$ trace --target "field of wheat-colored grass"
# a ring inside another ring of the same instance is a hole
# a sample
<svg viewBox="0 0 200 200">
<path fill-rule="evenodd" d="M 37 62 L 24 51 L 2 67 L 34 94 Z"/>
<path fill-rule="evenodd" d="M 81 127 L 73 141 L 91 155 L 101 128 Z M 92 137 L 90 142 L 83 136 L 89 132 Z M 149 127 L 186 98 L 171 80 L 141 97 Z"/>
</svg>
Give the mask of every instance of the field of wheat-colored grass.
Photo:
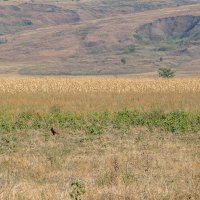
<svg viewBox="0 0 200 200">
<path fill-rule="evenodd" d="M 69 196 L 80 192 L 81 200 L 151 200 L 153 199 L 158 200 L 162 199 L 173 200 L 198 200 L 200 197 L 200 157 L 199 134 L 176 134 L 160 132 L 150 132 L 145 129 L 133 129 L 127 134 L 111 129 L 103 135 L 89 135 L 82 132 L 76 132 L 68 130 L 62 131 L 62 135 L 54 137 L 47 132 L 41 131 L 24 131 L 13 133 L 0 135 L 0 199 L 5 200 L 70 200 L 74 200 L 78 199 Z M 77 182 L 80 184 L 74 188 L 72 184 Z"/>
<path fill-rule="evenodd" d="M 126 108 L 135 110 L 146 111 L 154 109 L 157 110 L 171 111 L 176 110 L 195 111 L 200 108 L 200 78 L 175 78 L 171 79 L 151 78 L 129 77 L 124 76 L 125 77 L 43 77 L 0 77 L 0 102 L 2 111 L 12 112 L 31 111 L 43 112 L 50 111 L 52 108 L 57 107 L 62 111 L 79 112 L 102 111 L 117 111 Z"/>
<path fill-rule="evenodd" d="M 0 103 L 1 107 L 0 124 L 0 199 L 5 200 L 80 200 L 152 200 L 182 200 L 191 199 L 196 200 L 200 199 L 200 136 L 198 130 L 200 130 L 199 114 L 200 102 L 200 78 L 175 78 L 171 79 L 151 78 L 144 78 L 128 76 L 120 77 L 28 77 L 11 76 L 7 77 L 0 77 Z M 57 124 L 60 135 L 53 136 L 49 128 Z M 112 111 L 110 112 L 98 112 L 100 111 Z"/>
</svg>

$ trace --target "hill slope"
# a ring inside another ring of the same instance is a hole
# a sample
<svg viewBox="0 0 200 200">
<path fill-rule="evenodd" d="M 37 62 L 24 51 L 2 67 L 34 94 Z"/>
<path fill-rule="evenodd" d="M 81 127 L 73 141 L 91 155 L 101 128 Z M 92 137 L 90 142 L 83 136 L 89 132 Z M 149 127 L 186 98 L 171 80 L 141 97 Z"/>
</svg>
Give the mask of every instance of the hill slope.
<svg viewBox="0 0 200 200">
<path fill-rule="evenodd" d="M 154 72 L 160 67 L 165 66 L 175 68 L 178 72 L 190 74 L 200 72 L 198 56 L 200 52 L 199 44 L 200 40 L 200 25 L 199 21 L 200 11 L 200 0 L 187 1 L 173 0 L 144 0 L 139 2 L 135 0 L 126 0 L 122 2 L 117 0 L 112 0 L 106 1 L 100 0 L 92 1 L 88 0 L 82 1 L 38 1 L 20 1 L 16 2 L 10 1 L 0 1 L 0 74 L 7 74 L 68 75 L 101 74 L 124 74 Z M 165 30 L 169 30 L 166 35 Z"/>
</svg>

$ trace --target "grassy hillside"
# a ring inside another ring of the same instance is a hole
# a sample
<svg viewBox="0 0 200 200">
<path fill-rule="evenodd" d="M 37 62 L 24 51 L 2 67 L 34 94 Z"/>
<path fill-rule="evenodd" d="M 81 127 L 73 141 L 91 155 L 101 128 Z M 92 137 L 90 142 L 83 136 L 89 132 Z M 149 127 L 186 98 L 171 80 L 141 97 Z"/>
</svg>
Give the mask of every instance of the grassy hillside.
<svg viewBox="0 0 200 200">
<path fill-rule="evenodd" d="M 144 25 L 155 21 L 160 18 L 165 18 L 173 16 L 192 15 L 198 16 L 200 4 L 196 1 L 174 1 L 170 0 L 158 1 L 150 1 L 146 0 L 140 1 L 99 1 L 34 1 L 30 2 L 26 1 L 0 1 L 0 8 L 1 12 L 0 21 L 0 74 L 41 74 L 45 75 L 52 74 L 57 75 L 64 74 L 68 75 L 93 74 L 117 74 L 138 73 L 155 72 L 160 66 L 166 66 L 176 68 L 179 73 L 195 74 L 199 71 L 198 58 L 199 52 L 198 38 L 195 43 L 190 43 L 185 46 L 178 46 L 174 41 L 166 45 L 162 43 L 156 44 L 151 42 L 143 42 L 139 41 L 134 37 L 138 29 Z M 120 59 L 126 59 L 126 64 L 122 63 Z M 199 28 L 196 28 L 196 34 L 199 34 Z M 191 26 L 187 24 L 182 26 Z M 162 56 L 162 62 L 159 61 Z"/>
</svg>

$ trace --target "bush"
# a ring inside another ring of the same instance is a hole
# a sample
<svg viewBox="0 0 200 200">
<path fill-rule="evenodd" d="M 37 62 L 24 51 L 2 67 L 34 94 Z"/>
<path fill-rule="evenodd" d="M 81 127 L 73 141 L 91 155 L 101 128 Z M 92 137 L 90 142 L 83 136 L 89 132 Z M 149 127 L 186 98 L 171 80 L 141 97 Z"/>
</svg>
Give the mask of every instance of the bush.
<svg viewBox="0 0 200 200">
<path fill-rule="evenodd" d="M 172 47 L 171 47 L 164 46 L 160 47 L 157 49 L 155 50 L 158 51 L 168 51 L 172 49 Z"/>
<path fill-rule="evenodd" d="M 132 44 L 130 45 L 129 45 L 122 49 L 124 55 L 125 54 L 129 54 L 137 52 L 136 51 L 136 46 Z"/>
<path fill-rule="evenodd" d="M 143 36 L 136 33 L 134 34 L 133 35 L 133 36 L 136 40 L 141 41 L 143 41 Z"/>
<path fill-rule="evenodd" d="M 33 24 L 34 23 L 30 20 L 24 20 L 20 22 L 16 22 L 15 24 L 12 25 L 19 26 L 32 26 Z"/>
<path fill-rule="evenodd" d="M 30 20 L 25 20 L 22 22 L 22 26 L 29 26 L 33 25 L 32 21 Z"/>
<path fill-rule="evenodd" d="M 122 58 L 121 61 L 122 64 L 126 64 L 126 59 L 124 58 Z"/>
<path fill-rule="evenodd" d="M 75 180 L 77 181 L 73 181 L 70 185 L 71 189 L 70 196 L 72 200 L 80 200 L 83 198 L 81 198 L 85 193 L 86 192 L 84 184 L 79 180 Z"/>
<path fill-rule="evenodd" d="M 178 111 L 176 112 L 168 113 L 165 118 L 163 122 L 162 128 L 163 126 L 164 131 L 168 131 L 173 133 L 174 132 L 188 132 L 186 131 L 192 132 L 196 132 L 198 128 L 198 124 L 196 122 L 194 115 L 190 113 L 187 113 L 182 111 Z"/>
<path fill-rule="evenodd" d="M 160 77 L 167 78 L 171 78 L 175 76 L 175 72 L 173 71 L 169 68 L 159 68 L 158 73 Z"/>
<path fill-rule="evenodd" d="M 0 38 L 0 46 L 2 44 L 6 44 L 7 43 L 7 39 L 3 38 Z"/>
</svg>

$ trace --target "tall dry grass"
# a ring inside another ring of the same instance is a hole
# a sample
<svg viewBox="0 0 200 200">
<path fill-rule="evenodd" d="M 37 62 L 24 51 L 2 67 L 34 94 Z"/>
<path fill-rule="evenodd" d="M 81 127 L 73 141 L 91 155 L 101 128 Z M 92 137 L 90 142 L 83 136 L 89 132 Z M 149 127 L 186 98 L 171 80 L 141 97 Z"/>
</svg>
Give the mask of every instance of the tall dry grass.
<svg viewBox="0 0 200 200">
<path fill-rule="evenodd" d="M 11 111 L 15 112 L 20 111 L 29 111 L 33 110 L 39 112 L 48 111 L 53 107 L 58 106 L 62 111 L 82 112 L 108 110 L 115 111 L 126 107 L 132 109 L 143 110 L 158 109 L 170 111 L 179 109 L 189 111 L 194 111 L 200 109 L 200 78 L 175 78 L 171 79 L 149 78 L 123 77 L 73 77 L 69 78 L 61 77 L 0 77 L 0 104 L 3 111 Z"/>
<path fill-rule="evenodd" d="M 69 198 L 72 191 L 71 183 L 78 181 L 82 183 L 85 191 L 81 199 L 86 200 L 142 200 L 147 199 L 166 200 L 198 200 L 200 197 L 200 151 L 199 134 L 182 135 L 159 132 L 150 132 L 145 129 L 133 129 L 127 134 L 123 134 L 119 131 L 111 129 L 108 133 L 98 136 L 85 134 L 81 132 L 72 132 L 68 130 L 63 131 L 62 135 L 54 137 L 45 132 L 39 131 L 31 131 L 0 135 L 1 144 L 0 149 L 0 200 L 75 200 L 75 198 Z"/>
<path fill-rule="evenodd" d="M 105 132 L 97 134 L 80 130 L 62 129 L 59 136 L 53 137 L 48 129 L 8 131 L 0 134 L 0 199 L 5 200 L 69 200 L 78 198 L 70 196 L 82 191 L 81 200 L 138 200 L 149 199 L 182 200 L 191 199 L 196 200 L 200 199 L 200 137 L 199 133 L 169 133 L 157 130 L 141 128 L 128 129 L 115 129 L 108 125 Z M 69 78 L 61 77 L 0 77 L 0 98 L 1 112 L 11 112 L 15 113 L 25 111 L 44 112 L 54 110 L 84 112 L 106 110 L 114 111 L 120 110 L 124 107 L 146 111 L 154 109 L 168 111 L 180 109 L 190 111 L 198 111 L 200 104 L 200 78 L 177 78 L 171 79 L 120 77 L 73 77 Z M 74 188 L 73 183 L 78 183 L 82 184 Z"/>
</svg>

